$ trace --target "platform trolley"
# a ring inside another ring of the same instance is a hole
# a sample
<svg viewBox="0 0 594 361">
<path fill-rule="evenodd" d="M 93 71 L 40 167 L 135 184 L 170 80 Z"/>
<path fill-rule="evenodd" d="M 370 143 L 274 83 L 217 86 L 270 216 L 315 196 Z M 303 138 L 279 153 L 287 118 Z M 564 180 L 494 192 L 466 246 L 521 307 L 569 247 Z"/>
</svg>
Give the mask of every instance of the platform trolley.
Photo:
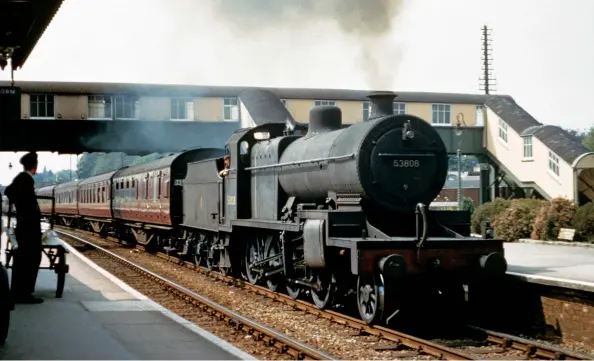
<svg viewBox="0 0 594 361">
<path fill-rule="evenodd" d="M 47 202 L 51 202 L 51 213 L 49 216 L 49 229 L 42 233 L 42 251 L 49 262 L 49 266 L 40 266 L 39 270 L 52 270 L 56 273 L 57 277 L 56 298 L 62 298 L 66 275 L 69 271 L 69 267 L 67 263 L 66 256 L 68 252 L 60 240 L 55 233 L 54 229 L 55 217 L 55 198 L 52 196 L 37 196 L 38 201 Z M 15 235 L 14 228 L 11 222 L 13 213 L 12 210 L 12 204 L 9 204 L 8 221 L 6 229 L 7 237 L 7 243 L 5 252 L 6 256 L 6 267 L 11 268 L 12 255 L 18 248 L 18 242 Z"/>
</svg>

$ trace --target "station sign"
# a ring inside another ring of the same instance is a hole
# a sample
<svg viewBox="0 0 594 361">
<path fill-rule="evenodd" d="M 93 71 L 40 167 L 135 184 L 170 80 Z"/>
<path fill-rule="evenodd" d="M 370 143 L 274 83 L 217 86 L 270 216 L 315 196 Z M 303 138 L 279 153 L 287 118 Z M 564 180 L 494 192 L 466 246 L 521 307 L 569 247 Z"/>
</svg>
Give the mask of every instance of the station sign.
<svg viewBox="0 0 594 361">
<path fill-rule="evenodd" d="M 17 87 L 2 86 L 0 89 L 0 122 L 20 120 L 21 116 L 21 88 Z"/>
</svg>

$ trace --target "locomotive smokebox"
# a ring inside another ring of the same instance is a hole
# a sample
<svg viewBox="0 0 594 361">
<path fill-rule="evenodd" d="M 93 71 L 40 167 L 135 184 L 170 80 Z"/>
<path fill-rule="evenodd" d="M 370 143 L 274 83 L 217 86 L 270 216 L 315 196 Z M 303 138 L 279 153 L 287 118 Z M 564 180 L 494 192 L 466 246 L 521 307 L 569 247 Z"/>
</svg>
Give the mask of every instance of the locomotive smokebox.
<svg viewBox="0 0 594 361">
<path fill-rule="evenodd" d="M 380 91 L 376 92 L 372 92 L 367 96 L 370 100 L 371 106 L 371 112 L 369 120 L 382 117 L 389 116 L 393 115 L 393 102 L 397 95 L 393 92 L 389 91 Z"/>
</svg>

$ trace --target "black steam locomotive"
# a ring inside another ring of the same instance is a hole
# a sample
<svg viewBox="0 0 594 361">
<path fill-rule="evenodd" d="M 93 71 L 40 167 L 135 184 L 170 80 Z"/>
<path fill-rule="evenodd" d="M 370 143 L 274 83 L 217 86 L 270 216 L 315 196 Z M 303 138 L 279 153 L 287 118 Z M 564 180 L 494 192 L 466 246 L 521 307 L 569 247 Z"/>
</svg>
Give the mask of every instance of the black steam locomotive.
<svg viewBox="0 0 594 361">
<path fill-rule="evenodd" d="M 371 93 L 371 115 L 369 120 L 346 127 L 342 126 L 341 109 L 333 106 L 314 107 L 311 111 L 308 126 L 297 124 L 276 96 L 265 91 L 251 90 L 239 96 L 255 126 L 238 130 L 229 139 L 223 156 L 205 159 L 198 150 L 184 156 L 164 158 L 148 164 L 121 170 L 101 178 L 111 195 L 99 198 L 111 209 L 103 225 L 122 236 L 130 235 L 145 245 L 155 244 L 225 273 L 233 272 L 254 284 L 261 283 L 273 290 L 284 290 L 294 299 L 307 292 L 318 307 L 328 308 L 338 304 L 356 305 L 361 318 L 368 323 L 387 322 L 409 305 L 422 301 L 452 304 L 463 302 L 465 283 L 471 289 L 505 273 L 507 267 L 501 240 L 470 238 L 470 215 L 466 211 L 430 211 L 427 206 L 438 194 L 445 183 L 448 167 L 448 155 L 444 143 L 433 127 L 424 120 L 412 115 L 393 115 L 394 92 Z M 113 211 L 124 202 L 138 201 L 139 209 L 157 209 L 149 205 L 161 199 L 161 178 L 157 189 L 142 181 L 156 176 L 157 165 L 168 167 L 158 171 L 158 177 L 171 177 L 166 182 L 169 225 L 158 225 L 157 219 Z M 69 213 L 68 225 L 80 225 L 82 221 L 93 222 L 93 229 L 99 232 L 100 217 Z M 128 183 L 132 187 L 125 200 L 117 199 Z M 82 181 L 75 200 L 80 203 L 83 196 Z"/>
</svg>

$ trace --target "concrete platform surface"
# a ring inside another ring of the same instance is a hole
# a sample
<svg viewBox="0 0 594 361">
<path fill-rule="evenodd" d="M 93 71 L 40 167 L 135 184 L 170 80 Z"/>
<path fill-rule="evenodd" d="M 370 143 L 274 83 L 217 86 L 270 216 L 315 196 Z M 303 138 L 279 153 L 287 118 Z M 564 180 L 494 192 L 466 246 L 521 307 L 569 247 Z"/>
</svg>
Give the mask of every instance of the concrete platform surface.
<svg viewBox="0 0 594 361">
<path fill-rule="evenodd" d="M 557 282 L 559 286 L 586 290 L 594 292 L 594 248 L 539 244 L 517 243 L 505 243 L 505 255 L 508 262 L 508 274 L 522 277 L 529 281 L 537 282 L 540 278 L 540 283 L 551 284 Z M 570 287 L 571 283 L 577 287 Z"/>
<path fill-rule="evenodd" d="M 79 258 L 76 251 L 69 254 L 70 273 L 67 277 L 63 298 L 55 299 L 56 275 L 52 272 L 45 270 L 39 272 L 36 294 L 46 301 L 38 305 L 17 305 L 12 315 L 9 333 L 6 343 L 0 350 L 0 359 L 91 359 L 95 360 L 106 359 L 120 360 L 127 359 L 191 359 L 234 360 L 255 358 L 167 310 L 123 284 L 118 284 L 114 277 L 104 271 L 95 269 L 96 265 L 85 263 L 86 259 Z"/>
</svg>

